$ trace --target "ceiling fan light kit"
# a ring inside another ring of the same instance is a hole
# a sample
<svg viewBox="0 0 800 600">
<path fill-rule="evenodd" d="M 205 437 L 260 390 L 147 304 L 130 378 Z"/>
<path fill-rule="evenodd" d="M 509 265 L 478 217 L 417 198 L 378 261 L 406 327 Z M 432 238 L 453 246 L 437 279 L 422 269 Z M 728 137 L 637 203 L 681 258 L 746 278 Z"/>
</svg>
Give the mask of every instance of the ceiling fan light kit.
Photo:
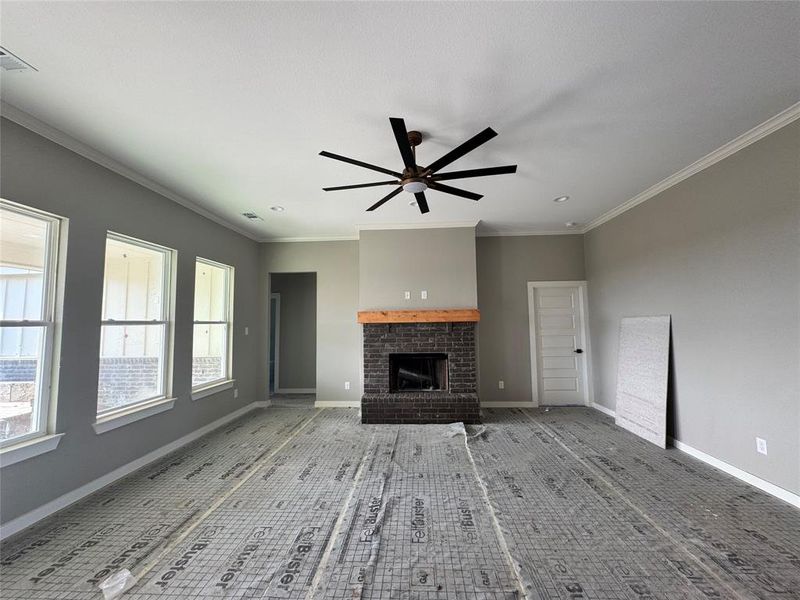
<svg viewBox="0 0 800 600">
<path fill-rule="evenodd" d="M 375 210 L 403 191 L 414 194 L 417 206 L 422 214 L 429 213 L 429 208 L 425 192 L 429 189 L 477 201 L 482 195 L 446 185 L 439 182 L 447 180 L 516 173 L 517 165 L 512 165 L 439 173 L 438 171 L 498 135 L 492 128 L 487 128 L 455 148 L 426 167 L 420 166 L 416 163 L 416 148 L 422 141 L 423 137 L 420 131 L 407 131 L 403 118 L 389 118 L 404 166 L 402 173 L 325 151 L 319 152 L 322 156 L 393 176 L 393 180 L 322 188 L 326 191 L 333 191 L 390 185 L 398 187 L 367 209 L 368 212 Z"/>
<path fill-rule="evenodd" d="M 408 179 L 402 186 L 405 191 L 414 194 L 424 192 L 428 187 L 423 179 Z"/>
</svg>

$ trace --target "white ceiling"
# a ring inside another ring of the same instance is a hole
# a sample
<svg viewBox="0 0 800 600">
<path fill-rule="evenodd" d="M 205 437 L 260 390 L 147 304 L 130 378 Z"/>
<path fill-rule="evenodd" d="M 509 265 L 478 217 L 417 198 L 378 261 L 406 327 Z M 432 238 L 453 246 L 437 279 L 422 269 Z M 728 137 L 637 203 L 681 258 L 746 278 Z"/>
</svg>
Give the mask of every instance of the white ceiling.
<svg viewBox="0 0 800 600">
<path fill-rule="evenodd" d="M 351 236 L 357 224 L 480 222 L 483 234 L 563 230 L 566 220 L 585 224 L 800 100 L 800 2 L 472 3 L 17 2 L 5 0 L 0 8 L 2 45 L 36 67 L 38 72 L 2 72 L 2 100 L 64 132 L 259 238 Z M 398 115 L 429 136 L 417 151 L 422 163 L 430 162 L 488 125 L 500 135 L 449 167 L 455 169 L 518 163 L 518 174 L 449 183 L 486 195 L 479 203 L 429 191 L 430 214 L 420 215 L 405 192 L 374 213 L 363 211 L 390 190 L 381 188 L 325 193 L 320 187 L 383 180 L 386 176 L 317 156 L 322 149 L 400 171 L 402 163 L 387 118 Z M 252 223 L 240 215 L 249 210 L 265 219 Z M 568 203 L 554 204 L 553 197 L 571 195 Z M 285 206 L 283 214 L 269 211 L 271 205 Z"/>
</svg>

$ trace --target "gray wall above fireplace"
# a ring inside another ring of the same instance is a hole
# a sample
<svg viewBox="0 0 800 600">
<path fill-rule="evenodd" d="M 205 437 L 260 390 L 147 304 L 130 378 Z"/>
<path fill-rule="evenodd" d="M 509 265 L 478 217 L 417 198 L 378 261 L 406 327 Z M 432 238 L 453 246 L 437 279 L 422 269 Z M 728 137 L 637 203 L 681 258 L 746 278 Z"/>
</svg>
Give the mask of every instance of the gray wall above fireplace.
<svg viewBox="0 0 800 600">
<path fill-rule="evenodd" d="M 360 232 L 359 251 L 359 310 L 400 309 L 477 308 L 477 289 L 475 231 L 473 227 L 402 230 L 365 230 Z M 423 300 L 420 293 L 427 290 L 427 299 Z M 410 298 L 405 300 L 404 291 L 410 291 Z"/>
</svg>

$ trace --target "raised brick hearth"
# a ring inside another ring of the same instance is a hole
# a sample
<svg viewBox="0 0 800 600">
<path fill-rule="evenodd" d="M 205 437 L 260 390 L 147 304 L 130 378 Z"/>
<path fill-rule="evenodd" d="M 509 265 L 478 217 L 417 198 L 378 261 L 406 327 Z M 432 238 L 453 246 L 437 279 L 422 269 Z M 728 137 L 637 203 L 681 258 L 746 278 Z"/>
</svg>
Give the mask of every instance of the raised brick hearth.
<svg viewBox="0 0 800 600">
<path fill-rule="evenodd" d="M 472 424 L 480 422 L 480 406 L 477 391 L 475 337 L 475 322 L 440 323 L 415 322 L 411 323 L 365 323 L 363 333 L 364 389 L 361 414 L 363 423 L 439 423 L 462 422 Z M 448 372 L 447 377 L 448 389 L 434 391 L 390 392 L 389 357 L 393 353 L 441 353 L 447 355 Z"/>
</svg>

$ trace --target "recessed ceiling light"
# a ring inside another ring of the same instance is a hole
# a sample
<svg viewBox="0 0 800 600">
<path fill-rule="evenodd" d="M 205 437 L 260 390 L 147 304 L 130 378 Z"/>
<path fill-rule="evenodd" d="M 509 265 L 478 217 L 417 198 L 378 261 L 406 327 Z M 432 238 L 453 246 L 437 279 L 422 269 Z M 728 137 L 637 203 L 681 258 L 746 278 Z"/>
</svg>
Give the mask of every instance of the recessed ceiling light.
<svg viewBox="0 0 800 600">
<path fill-rule="evenodd" d="M 567 201 L 571 197 L 564 195 L 566 196 L 560 196 L 552 200 L 556 203 L 562 203 Z"/>
<path fill-rule="evenodd" d="M 286 209 L 282 206 L 277 205 L 269 207 L 271 208 L 269 209 L 276 212 L 282 212 Z"/>
<path fill-rule="evenodd" d="M 565 223 L 565 226 L 568 228 L 572 228 L 576 227 L 577 223 L 573 221 L 569 221 Z"/>
</svg>

